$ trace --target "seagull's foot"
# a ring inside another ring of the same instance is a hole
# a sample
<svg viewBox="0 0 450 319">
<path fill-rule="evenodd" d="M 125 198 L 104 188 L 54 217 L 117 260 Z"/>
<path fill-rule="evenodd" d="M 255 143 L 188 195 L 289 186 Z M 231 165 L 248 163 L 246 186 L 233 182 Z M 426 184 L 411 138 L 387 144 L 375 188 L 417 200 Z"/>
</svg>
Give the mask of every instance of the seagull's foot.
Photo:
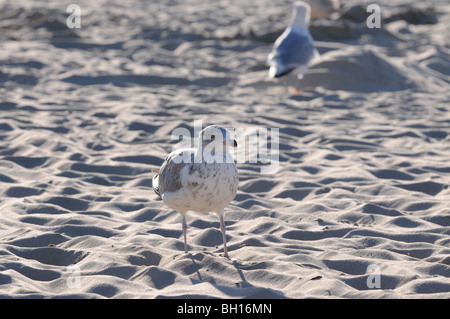
<svg viewBox="0 0 450 319">
<path fill-rule="evenodd" d="M 222 254 L 219 254 L 220 256 L 227 259 L 231 261 L 232 260 L 228 254 L 226 253 Z"/>
<path fill-rule="evenodd" d="M 234 262 L 232 263 L 236 262 L 240 261 L 236 258 L 230 258 L 229 256 L 225 256 L 222 254 L 219 255 L 224 258 L 225 258 L 229 261 Z"/>
<path fill-rule="evenodd" d="M 299 89 L 295 88 L 293 92 L 293 95 L 300 95 L 301 93 L 301 91 Z"/>
</svg>

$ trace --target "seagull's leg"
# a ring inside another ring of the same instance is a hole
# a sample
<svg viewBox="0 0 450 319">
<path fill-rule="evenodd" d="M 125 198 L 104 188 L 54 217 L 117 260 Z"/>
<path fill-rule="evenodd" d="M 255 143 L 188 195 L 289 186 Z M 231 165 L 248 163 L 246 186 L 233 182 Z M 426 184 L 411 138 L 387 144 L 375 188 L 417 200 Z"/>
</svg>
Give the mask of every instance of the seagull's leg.
<svg viewBox="0 0 450 319">
<path fill-rule="evenodd" d="M 305 73 L 307 69 L 301 69 L 301 74 L 300 72 L 297 76 L 296 83 L 295 85 L 293 94 L 295 95 L 299 95 L 301 94 L 301 90 L 299 89 L 300 85 L 300 81 L 303 77 L 303 73 Z"/>
<path fill-rule="evenodd" d="M 186 220 L 185 213 L 182 213 L 182 218 L 183 216 L 182 223 L 182 227 L 184 239 L 184 248 L 186 254 L 188 252 L 187 239 L 186 235 L 187 229 L 187 225 Z"/>
<path fill-rule="evenodd" d="M 223 209 L 219 215 L 220 223 L 220 228 L 222 233 L 224 249 L 224 257 L 227 257 L 225 258 L 230 259 L 230 258 L 228 254 L 226 243 L 226 237 L 225 233 L 226 229 L 225 224 L 223 218 Z"/>
<path fill-rule="evenodd" d="M 284 76 L 283 78 L 282 76 L 283 86 L 284 84 L 284 89 L 286 94 L 289 94 L 289 90 L 286 76 Z"/>
<path fill-rule="evenodd" d="M 296 83 L 294 87 L 293 95 L 300 95 L 301 93 L 300 88 L 299 90 L 300 84 L 300 79 L 302 78 L 297 78 Z"/>
</svg>

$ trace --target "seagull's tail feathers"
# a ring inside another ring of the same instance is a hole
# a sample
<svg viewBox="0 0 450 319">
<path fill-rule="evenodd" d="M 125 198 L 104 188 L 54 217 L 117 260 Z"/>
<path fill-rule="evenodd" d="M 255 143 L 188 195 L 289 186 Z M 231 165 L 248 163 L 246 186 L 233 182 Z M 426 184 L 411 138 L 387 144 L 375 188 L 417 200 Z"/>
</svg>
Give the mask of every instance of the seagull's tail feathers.
<svg viewBox="0 0 450 319">
<path fill-rule="evenodd" d="M 277 70 L 275 66 L 271 66 L 269 70 L 269 78 L 271 79 L 276 77 Z"/>
<path fill-rule="evenodd" d="M 275 64 L 274 64 L 270 67 L 268 77 L 269 75 L 269 79 L 278 78 L 288 74 L 294 70 L 296 69 L 293 67 L 281 67 Z"/>
<path fill-rule="evenodd" d="M 320 62 L 321 58 L 321 57 L 318 51 L 316 50 L 318 49 L 314 49 L 313 55 L 309 63 L 311 65 L 313 65 L 319 62 Z"/>
</svg>

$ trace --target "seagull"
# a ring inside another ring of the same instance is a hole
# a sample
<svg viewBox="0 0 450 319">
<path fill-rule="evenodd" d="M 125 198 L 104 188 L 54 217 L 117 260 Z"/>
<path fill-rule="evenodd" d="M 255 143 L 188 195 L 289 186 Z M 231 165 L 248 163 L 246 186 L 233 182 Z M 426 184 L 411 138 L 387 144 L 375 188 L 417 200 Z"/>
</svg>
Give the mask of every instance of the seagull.
<svg viewBox="0 0 450 319">
<path fill-rule="evenodd" d="M 231 136 L 230 131 L 218 125 L 211 125 L 201 131 L 198 138 L 198 148 L 186 148 L 173 151 L 166 158 L 159 170 L 151 170 L 157 173 L 152 180 L 152 185 L 155 192 L 162 200 L 164 204 L 180 213 L 182 217 L 182 225 L 185 253 L 189 252 L 186 237 L 187 226 L 186 219 L 186 212 L 191 211 L 202 213 L 214 212 L 218 215 L 223 239 L 224 251 L 224 257 L 230 259 L 227 251 L 224 218 L 224 209 L 234 198 L 237 191 L 239 179 L 235 163 L 229 149 L 237 147 L 237 143 Z"/>
<path fill-rule="evenodd" d="M 272 51 L 268 56 L 266 65 L 270 66 L 269 73 L 269 78 L 279 78 L 297 69 L 297 75 L 300 80 L 307 70 L 310 63 L 314 60 L 319 58 L 319 54 L 315 48 L 313 43 L 313 39 L 308 29 L 311 9 L 309 5 L 302 1 L 294 3 L 291 19 L 289 25 L 286 29 L 277 39 L 274 44 Z"/>
</svg>

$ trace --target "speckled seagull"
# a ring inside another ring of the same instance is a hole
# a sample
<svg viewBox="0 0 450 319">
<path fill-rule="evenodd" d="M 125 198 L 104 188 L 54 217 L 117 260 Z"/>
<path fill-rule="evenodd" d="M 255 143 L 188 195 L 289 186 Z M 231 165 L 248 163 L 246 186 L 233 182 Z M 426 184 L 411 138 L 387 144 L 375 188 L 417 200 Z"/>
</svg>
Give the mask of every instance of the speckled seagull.
<svg viewBox="0 0 450 319">
<path fill-rule="evenodd" d="M 199 148 L 186 148 L 173 151 L 167 157 L 159 170 L 152 170 L 156 173 L 152 182 L 155 193 L 160 196 L 165 205 L 181 213 L 185 252 L 188 252 L 186 236 L 187 225 L 186 220 L 186 212 L 191 211 L 202 213 L 215 212 L 219 217 L 224 247 L 224 257 L 230 259 L 227 251 L 224 218 L 224 209 L 234 198 L 237 191 L 239 178 L 234 159 L 229 151 L 229 147 L 237 147 L 237 142 L 231 138 L 230 132 L 224 128 L 216 125 L 206 127 L 199 133 Z"/>
</svg>

